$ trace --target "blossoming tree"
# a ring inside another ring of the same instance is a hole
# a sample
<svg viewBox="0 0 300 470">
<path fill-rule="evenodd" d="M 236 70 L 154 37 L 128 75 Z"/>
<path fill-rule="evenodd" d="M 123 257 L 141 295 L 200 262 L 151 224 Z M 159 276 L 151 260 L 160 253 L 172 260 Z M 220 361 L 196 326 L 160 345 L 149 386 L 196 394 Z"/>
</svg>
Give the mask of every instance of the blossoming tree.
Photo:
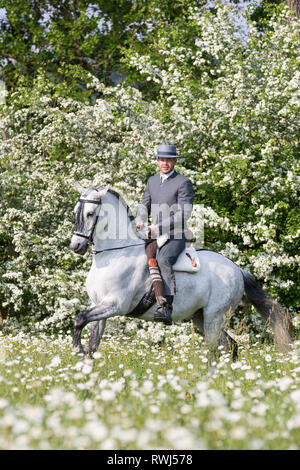
<svg viewBox="0 0 300 470">
<path fill-rule="evenodd" d="M 164 36 L 153 46 L 157 52 L 152 56 L 130 51 L 125 60 L 152 87 L 156 86 L 158 97 L 154 102 L 134 87 L 124 86 L 107 87 L 93 76 L 89 75 L 89 87 L 99 96 L 94 104 L 63 96 L 63 82 L 57 85 L 41 72 L 29 89 L 26 83 L 8 96 L 6 104 L 0 106 L 1 203 L 0 240 L 3 260 L 0 267 L 1 314 L 4 318 L 37 324 L 40 328 L 49 327 L 55 322 L 61 328 L 68 326 L 88 302 L 82 287 L 91 257 L 79 259 L 68 248 L 73 222 L 73 209 L 77 195 L 71 188 L 73 178 L 87 186 L 95 184 L 110 185 L 120 191 L 134 211 L 142 197 L 145 180 L 156 169 L 151 154 L 162 141 L 174 142 L 186 158 L 179 170 L 193 180 L 195 191 L 195 206 L 192 222 L 196 237 L 200 237 L 200 220 L 204 220 L 204 246 L 223 253 L 241 266 L 251 271 L 288 308 L 295 313 L 298 302 L 297 277 L 299 228 L 297 162 L 299 147 L 299 66 L 297 18 L 289 18 L 287 9 L 270 21 L 268 32 L 262 35 L 254 23 L 249 23 L 249 37 L 246 43 L 237 33 L 230 7 L 218 7 L 214 13 L 192 6 L 188 11 L 187 25 L 194 37 L 193 45 L 182 47 L 179 36 L 176 46 Z"/>
</svg>

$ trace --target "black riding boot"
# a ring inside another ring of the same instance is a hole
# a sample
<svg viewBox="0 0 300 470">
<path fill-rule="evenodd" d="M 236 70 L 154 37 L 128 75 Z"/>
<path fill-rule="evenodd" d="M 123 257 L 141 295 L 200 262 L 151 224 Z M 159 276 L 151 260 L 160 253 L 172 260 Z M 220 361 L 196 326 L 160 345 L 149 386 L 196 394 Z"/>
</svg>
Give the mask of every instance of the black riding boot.
<svg viewBox="0 0 300 470">
<path fill-rule="evenodd" d="M 173 296 L 166 296 L 166 298 L 167 302 L 163 304 L 164 305 L 158 307 L 154 314 L 154 321 L 162 322 L 166 325 L 171 325 L 172 323 L 172 317 L 173 305 L 172 307 L 173 301 Z"/>
</svg>

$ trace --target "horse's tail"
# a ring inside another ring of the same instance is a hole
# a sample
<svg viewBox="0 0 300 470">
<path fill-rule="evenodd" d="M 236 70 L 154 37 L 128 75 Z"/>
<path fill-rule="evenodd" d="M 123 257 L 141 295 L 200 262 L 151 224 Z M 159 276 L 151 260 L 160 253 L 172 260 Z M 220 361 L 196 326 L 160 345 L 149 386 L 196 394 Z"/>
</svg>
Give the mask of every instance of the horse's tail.
<svg viewBox="0 0 300 470">
<path fill-rule="evenodd" d="M 283 308 L 276 302 L 267 296 L 264 291 L 260 288 L 251 274 L 246 271 L 241 269 L 244 280 L 245 293 L 247 297 L 260 314 L 273 329 L 275 338 L 275 342 L 281 350 L 286 351 L 290 349 L 292 326 L 289 317 L 288 312 L 285 312 Z"/>
</svg>

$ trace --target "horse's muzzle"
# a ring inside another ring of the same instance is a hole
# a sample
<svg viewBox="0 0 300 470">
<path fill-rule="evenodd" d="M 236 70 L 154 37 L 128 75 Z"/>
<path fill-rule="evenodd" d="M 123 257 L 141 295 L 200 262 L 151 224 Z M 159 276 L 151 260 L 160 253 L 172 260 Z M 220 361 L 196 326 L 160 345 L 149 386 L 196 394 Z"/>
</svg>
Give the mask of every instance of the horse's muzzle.
<svg viewBox="0 0 300 470">
<path fill-rule="evenodd" d="M 74 236 L 74 241 L 73 238 L 70 244 L 70 249 L 75 253 L 80 255 L 84 255 L 87 252 L 89 244 L 87 240 L 80 240 L 79 242 L 77 238 L 76 240 Z"/>
</svg>

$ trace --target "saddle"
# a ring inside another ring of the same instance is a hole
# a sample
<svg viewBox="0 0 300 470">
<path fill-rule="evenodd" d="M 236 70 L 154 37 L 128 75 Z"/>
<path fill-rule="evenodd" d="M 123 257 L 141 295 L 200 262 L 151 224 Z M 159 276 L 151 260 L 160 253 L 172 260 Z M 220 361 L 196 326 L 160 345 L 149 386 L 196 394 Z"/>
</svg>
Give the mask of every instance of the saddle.
<svg viewBox="0 0 300 470">
<path fill-rule="evenodd" d="M 200 267 L 200 261 L 197 252 L 194 247 L 191 245 L 190 246 L 185 248 L 181 254 L 179 256 L 176 262 L 173 266 L 174 271 L 181 271 L 191 273 L 195 273 L 199 271 Z"/>
</svg>

